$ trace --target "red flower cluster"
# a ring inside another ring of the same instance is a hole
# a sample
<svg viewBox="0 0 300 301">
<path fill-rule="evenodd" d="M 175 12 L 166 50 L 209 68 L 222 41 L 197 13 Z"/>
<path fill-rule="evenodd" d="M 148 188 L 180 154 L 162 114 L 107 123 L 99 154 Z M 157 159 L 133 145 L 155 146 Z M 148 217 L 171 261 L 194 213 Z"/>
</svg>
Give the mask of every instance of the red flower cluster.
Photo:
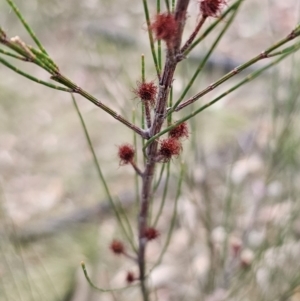
<svg viewBox="0 0 300 301">
<path fill-rule="evenodd" d="M 121 241 L 117 240 L 113 240 L 111 244 L 110 243 L 110 248 L 112 251 L 114 253 L 118 255 L 123 254 L 125 250 L 124 244 Z"/>
<path fill-rule="evenodd" d="M 162 162 L 167 162 L 174 156 L 178 156 L 180 153 L 182 149 L 182 145 L 181 144 L 180 139 L 185 137 L 188 138 L 189 134 L 188 127 L 186 122 L 183 122 L 179 124 L 169 132 L 169 138 L 163 139 L 160 143 L 160 148 L 158 152 L 158 160 Z"/>
<path fill-rule="evenodd" d="M 120 146 L 119 145 L 118 155 L 120 159 L 120 165 L 125 165 L 129 163 L 133 160 L 135 153 L 133 146 L 132 146 L 129 144 L 124 144 Z"/>
<path fill-rule="evenodd" d="M 155 19 L 151 26 L 151 28 L 157 40 L 164 40 L 167 44 L 167 45 L 171 47 L 173 42 L 174 38 L 176 35 L 178 28 L 177 22 L 174 15 L 170 13 L 162 13 L 164 14 L 160 14 L 156 15 Z"/>
<path fill-rule="evenodd" d="M 179 140 L 175 138 L 170 137 L 165 139 L 160 142 L 160 148 L 158 152 L 159 158 L 160 156 L 160 161 L 164 162 L 168 162 L 172 157 L 173 156 L 178 156 L 180 153 L 182 149 L 182 146 Z"/>
<path fill-rule="evenodd" d="M 152 227 L 150 227 L 146 229 L 144 233 L 145 238 L 146 237 L 148 241 L 156 239 L 160 234 L 158 230 Z"/>
<path fill-rule="evenodd" d="M 129 282 L 129 284 L 135 281 L 136 280 L 135 277 L 134 273 L 129 271 L 128 273 L 127 271 L 126 280 L 128 284 Z"/>
<path fill-rule="evenodd" d="M 137 85 L 137 89 L 133 90 L 133 91 L 142 101 L 149 102 L 153 107 L 155 104 L 155 100 L 157 92 L 157 86 L 152 81 L 150 82 L 138 82 Z"/>
<path fill-rule="evenodd" d="M 224 4 L 226 3 L 225 0 L 202 0 L 200 3 L 200 10 L 203 17 L 218 17 L 219 14 Z"/>
<path fill-rule="evenodd" d="M 176 138 L 174 139 L 179 139 L 184 137 L 188 138 L 189 137 L 189 133 L 187 123 L 185 122 L 183 122 L 171 130 L 170 129 L 169 136 L 169 137 Z"/>
</svg>

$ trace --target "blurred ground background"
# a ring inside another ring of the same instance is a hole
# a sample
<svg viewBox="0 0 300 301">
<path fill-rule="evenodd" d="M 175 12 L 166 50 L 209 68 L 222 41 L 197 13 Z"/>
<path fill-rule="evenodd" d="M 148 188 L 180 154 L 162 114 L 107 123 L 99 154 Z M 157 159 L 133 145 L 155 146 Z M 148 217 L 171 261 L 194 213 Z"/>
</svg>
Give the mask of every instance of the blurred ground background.
<svg viewBox="0 0 300 301">
<path fill-rule="evenodd" d="M 279 66 L 227 97 L 210 109 L 201 114 L 190 123 L 191 137 L 184 144 L 184 152 L 180 159 L 186 162 L 186 175 L 179 203 L 178 218 L 169 249 L 161 265 L 153 271 L 151 282 L 154 289 L 153 299 L 164 300 L 300 300 L 297 288 L 300 283 L 299 156 L 299 55 L 294 55 Z M 0 199 L 1 203 L 0 236 L 0 300 L 11 301 L 63 300 L 78 301 L 111 300 L 140 300 L 139 289 L 133 288 L 119 292 L 102 294 L 89 289 L 80 269 L 80 260 L 87 262 L 91 276 L 100 287 L 124 287 L 126 271 L 132 269 L 132 263 L 112 255 L 108 248 L 111 238 L 122 237 L 114 219 L 103 204 L 107 202 L 70 97 L 67 93 L 52 90 L 31 82 L 0 65 Z M 132 92 L 140 75 L 140 53 L 146 53 L 146 79 L 155 80 L 155 72 L 152 65 L 141 1 L 94 0 L 52 1 L 33 0 L 25 1 L 15 0 L 21 11 L 61 70 L 75 82 L 129 119 L 132 115 L 132 109 L 140 110 L 139 102 Z M 217 48 L 211 64 L 194 84 L 189 95 L 193 95 L 228 71 L 228 67 L 237 65 L 252 57 L 290 32 L 299 20 L 300 4 L 299 0 L 245 0 L 239 15 Z M 78 97 L 78 102 L 112 193 L 127 204 L 134 198 L 134 172 L 128 167 L 120 167 L 117 157 L 117 144 L 133 141 L 132 133 L 86 100 Z M 179 95 L 216 35 L 213 34 L 180 66 L 174 84 L 175 99 Z M 32 43 L 5 1 L 0 2 L 0 24 L 10 36 L 19 36 L 28 43 Z M 171 192 L 158 227 L 162 236 L 149 246 L 149 261 L 154 262 L 163 246 L 172 211 L 174 196 Z M 228 88 L 244 76 L 241 74 L 194 105 L 194 109 Z M 171 171 L 170 192 L 176 188 L 181 160 L 173 160 Z M 34 66 L 16 63 L 17 66 L 47 81 L 48 75 Z M 192 1 L 189 13 L 187 32 L 196 22 L 196 1 Z M 134 226 L 136 208 L 130 204 L 127 211 Z M 190 108 L 173 117 L 177 119 L 193 109 Z M 148 1 L 153 14 L 155 3 Z M 161 188 L 155 196 L 160 201 Z"/>
</svg>

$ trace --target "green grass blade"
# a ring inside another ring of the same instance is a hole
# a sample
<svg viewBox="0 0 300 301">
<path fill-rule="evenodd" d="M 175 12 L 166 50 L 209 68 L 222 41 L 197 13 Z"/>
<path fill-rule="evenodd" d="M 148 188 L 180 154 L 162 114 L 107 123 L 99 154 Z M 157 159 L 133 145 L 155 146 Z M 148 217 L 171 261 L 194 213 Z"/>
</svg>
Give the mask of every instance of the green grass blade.
<svg viewBox="0 0 300 301">
<path fill-rule="evenodd" d="M 153 191 L 153 193 L 154 195 L 157 190 L 161 182 L 163 173 L 166 165 L 164 164 L 162 164 L 158 179 L 154 186 Z"/>
<path fill-rule="evenodd" d="M 169 0 L 165 0 L 165 3 L 167 11 L 170 12 L 170 5 Z"/>
<path fill-rule="evenodd" d="M 169 186 L 170 172 L 170 162 L 168 162 L 167 165 L 167 172 L 166 179 L 164 187 L 163 195 L 160 204 L 159 209 L 154 221 L 153 226 L 155 229 L 160 218 L 162 213 L 164 207 L 167 195 Z"/>
<path fill-rule="evenodd" d="M 38 39 L 35 34 L 31 28 L 25 20 L 20 11 L 13 1 L 11 0 L 6 0 L 17 16 L 27 31 L 34 41 L 41 51 L 47 55 L 48 55 L 46 51 L 39 40 Z"/>
<path fill-rule="evenodd" d="M 74 107 L 79 118 L 83 129 L 84 133 L 86 139 L 93 158 L 94 164 L 96 168 L 99 177 L 105 191 L 106 195 L 113 210 L 118 221 L 119 225 L 121 228 L 129 243 L 131 241 L 131 237 L 130 236 L 126 230 L 122 221 L 120 212 L 119 212 L 117 207 L 113 199 L 110 191 L 103 174 L 98 160 L 90 137 L 86 126 L 83 118 L 80 111 L 74 96 L 71 94 Z"/>
<path fill-rule="evenodd" d="M 9 63 L 9 62 L 0 57 L 0 63 L 1 63 L 10 69 L 19 74 L 37 83 L 41 84 L 50 88 L 66 92 L 74 92 L 70 89 L 54 85 L 50 83 L 46 82 L 34 77 L 29 74 L 22 71 L 17 68 Z"/>
<path fill-rule="evenodd" d="M 148 7 L 147 0 L 143 0 L 143 4 L 145 17 L 147 25 L 148 33 L 149 40 L 150 44 L 151 51 L 154 63 L 158 78 L 160 78 L 160 71 L 156 54 L 155 50 L 154 39 L 152 33 L 151 27 L 151 23 L 149 13 Z"/>
<path fill-rule="evenodd" d="M 124 225 L 124 229 L 125 229 L 128 234 L 127 239 L 131 246 L 133 250 L 137 253 L 137 248 L 134 243 L 134 235 L 131 224 L 120 200 L 118 199 L 120 198 L 116 198 L 117 202 L 118 209 L 119 209 L 118 211 L 120 215 L 120 219 L 123 215 Z M 127 231 L 125 227 L 126 224 L 127 229 Z"/>
<path fill-rule="evenodd" d="M 174 13 L 175 9 L 175 0 L 172 0 L 172 13 Z"/>
<path fill-rule="evenodd" d="M 230 18 L 225 24 L 224 28 L 223 29 L 218 36 L 201 62 L 200 63 L 194 74 L 189 82 L 181 95 L 169 113 L 169 114 L 176 109 L 176 108 L 181 102 L 184 98 L 194 83 L 200 72 L 202 71 L 208 60 L 217 46 L 221 39 L 227 31 L 230 26 L 232 23 L 238 11 L 238 6 L 237 6 L 234 11 Z M 241 3 L 240 1 L 239 4 Z"/>
<path fill-rule="evenodd" d="M 174 124 L 166 128 L 159 133 L 149 139 L 145 145 L 143 149 L 145 152 L 145 150 L 153 141 L 157 139 L 164 134 L 168 132 L 172 129 L 176 127 L 176 125 L 188 120 L 196 115 L 200 113 L 217 102 L 221 99 L 237 89 L 243 85 L 251 81 L 256 78 L 269 68 L 274 66 L 284 59 L 293 52 L 288 52 L 265 66 L 254 72 L 250 74 L 243 80 L 233 87 L 220 95 L 216 98 L 209 102 L 190 114 L 180 119 Z M 295 51 L 297 50 L 296 48 Z"/>
<path fill-rule="evenodd" d="M 158 61 L 158 65 L 160 71 L 162 68 L 162 53 L 161 44 L 161 40 L 158 40 L 157 43 L 157 49 Z M 159 14 L 161 10 L 161 5 L 160 0 L 157 0 L 157 14 Z M 166 5 L 168 2 L 168 0 L 166 0 Z M 167 6 L 168 8 L 168 12 L 169 10 L 169 6 Z"/>
<path fill-rule="evenodd" d="M 27 59 L 21 56 L 15 55 L 14 53 L 8 52 L 2 49 L 0 49 L 0 53 L 1 53 L 8 56 L 12 57 L 19 60 L 26 61 L 27 61 Z"/>
<path fill-rule="evenodd" d="M 169 98 L 168 107 L 171 108 L 173 107 L 173 87 L 172 85 L 170 89 Z M 171 113 L 167 115 L 167 123 L 169 127 L 172 123 L 172 113 Z"/>
<path fill-rule="evenodd" d="M 233 10 L 237 8 L 236 7 L 240 5 L 240 3 L 244 0 L 238 0 L 230 6 L 222 13 L 220 17 L 215 20 L 204 32 L 198 39 L 196 39 L 188 49 L 187 48 L 183 54 L 184 56 L 188 55 L 192 50 L 194 48 L 208 36 L 215 28 L 219 23 L 223 22 L 224 18 Z"/>
<path fill-rule="evenodd" d="M 51 73 L 56 72 L 60 71 L 59 70 L 58 66 L 54 63 L 52 59 L 51 59 L 44 53 L 37 50 L 32 47 L 29 47 L 29 48 L 33 53 L 36 57 L 36 59 L 40 61 L 44 64 L 46 65 L 46 67 L 50 69 Z"/>
<path fill-rule="evenodd" d="M 135 175 L 135 191 L 136 205 L 140 204 L 139 203 L 139 176 L 136 172 Z M 134 149 L 137 150 L 137 137 L 135 132 L 133 132 L 133 141 Z M 132 111 L 132 123 L 135 124 L 136 118 L 136 111 L 134 108 Z M 138 161 L 138 152 L 136 152 L 135 155 L 135 163 L 139 162 Z"/>
<path fill-rule="evenodd" d="M 171 240 L 172 234 L 174 229 L 177 216 L 178 201 L 181 194 L 181 189 L 184 176 L 184 172 L 185 170 L 184 165 L 185 164 L 181 163 L 181 168 L 179 177 L 177 187 L 176 195 L 174 203 L 172 218 L 170 226 L 165 243 L 163 248 L 161 252 L 157 261 L 151 269 L 150 273 L 154 268 L 160 264 L 168 248 L 169 244 Z"/>
<path fill-rule="evenodd" d="M 101 292 L 111 292 L 123 290 L 136 286 L 136 285 L 127 286 L 119 288 L 107 289 L 101 288 L 96 286 L 91 280 L 87 272 L 86 267 L 84 262 L 81 262 L 81 266 L 86 279 L 91 287 Z"/>
</svg>

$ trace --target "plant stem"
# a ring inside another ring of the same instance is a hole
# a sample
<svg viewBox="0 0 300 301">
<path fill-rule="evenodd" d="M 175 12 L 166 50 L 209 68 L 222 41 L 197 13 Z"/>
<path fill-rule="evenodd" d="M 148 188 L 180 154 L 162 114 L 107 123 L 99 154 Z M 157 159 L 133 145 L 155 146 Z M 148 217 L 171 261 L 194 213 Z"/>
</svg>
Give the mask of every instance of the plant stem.
<svg viewBox="0 0 300 301">
<path fill-rule="evenodd" d="M 178 30 L 174 40 L 174 44 L 172 49 L 168 49 L 163 73 L 160 80 L 159 91 L 156 104 L 154 120 L 150 129 L 150 136 L 156 135 L 161 130 L 164 120 L 169 92 L 172 84 L 174 73 L 178 62 L 175 56 L 180 53 L 182 33 L 185 25 L 186 13 L 189 2 L 189 0 L 178 0 L 175 12 L 175 18 L 178 25 Z M 157 153 L 158 143 L 157 141 L 153 141 L 149 146 L 147 150 L 147 160 L 143 177 L 142 191 L 141 198 L 140 210 L 138 218 L 139 239 L 138 262 L 139 268 L 141 289 L 144 301 L 148 301 L 149 299 L 148 291 L 146 283 L 146 271 L 145 254 L 147 239 L 143 236 L 148 226 L 148 218 L 149 202 L 151 198 L 151 190 L 154 172 L 156 163 L 155 158 Z"/>
<path fill-rule="evenodd" d="M 23 25 L 27 31 L 34 41 L 41 51 L 47 55 L 48 55 L 46 51 L 39 40 L 38 39 L 35 34 L 31 28 L 27 23 L 23 17 L 19 10 L 15 4 L 12 0 L 7 0 L 8 3 L 11 7 Z"/>
<path fill-rule="evenodd" d="M 178 106 L 190 89 L 197 78 L 199 74 L 203 69 L 209 58 L 217 46 L 221 39 L 227 31 L 229 27 L 232 23 L 236 15 L 238 10 L 236 9 L 229 19 L 225 24 L 224 28 L 223 29 L 217 37 L 216 39 L 203 59 L 200 63 L 194 74 L 190 80 L 186 87 L 177 101 L 174 105 L 172 109 L 168 112 L 168 115 Z"/>
<path fill-rule="evenodd" d="M 130 163 L 136 172 L 138 174 L 136 175 L 143 176 L 143 173 L 139 168 L 133 160 L 131 163 L 130 161 Z"/>
<path fill-rule="evenodd" d="M 159 70 L 161 70 L 162 64 L 162 53 L 161 44 L 161 40 L 158 40 L 157 43 L 157 50 L 158 60 L 158 64 Z M 159 14 L 160 14 L 161 9 L 161 5 L 160 0 L 157 0 L 157 6 L 156 4 L 157 8 L 156 10 L 158 15 Z M 166 5 L 168 2 L 168 0 L 166 0 Z M 169 12 L 169 7 L 167 8 L 168 10 Z"/>
<path fill-rule="evenodd" d="M 48 57 L 46 53 L 39 52 L 31 47 L 24 44 L 24 47 L 20 47 L 20 45 L 8 39 L 4 36 L 5 37 L 1 37 L 0 43 L 1 43 L 15 51 L 24 56 L 27 61 L 33 62 L 43 68 L 51 74 L 51 79 L 56 81 L 71 89 L 68 89 L 50 84 L 46 82 L 40 80 L 18 69 L 0 57 L 0 62 L 9 68 L 18 73 L 30 79 L 31 80 L 47 86 L 51 88 L 68 92 L 78 93 L 95 104 L 107 113 L 131 129 L 145 139 L 149 138 L 147 132 L 140 128 L 136 126 L 108 107 L 101 102 L 93 96 L 78 86 L 69 79 L 60 73 L 59 69 L 53 61 Z M 34 54 L 30 55 L 27 53 L 25 48 L 27 48 Z"/>
<path fill-rule="evenodd" d="M 154 43 L 154 39 L 152 34 L 150 18 L 149 13 L 148 7 L 147 0 L 143 0 L 144 12 L 147 25 L 148 31 L 149 40 L 150 44 L 151 51 L 154 63 L 158 78 L 160 79 L 160 71 L 156 54 L 155 49 Z"/>
<path fill-rule="evenodd" d="M 9 62 L 0 57 L 0 63 L 1 63 L 10 69 L 19 74 L 33 81 L 46 86 L 50 88 L 66 92 L 73 92 L 73 90 L 51 84 L 51 83 L 46 82 L 34 77 L 27 73 L 22 71 L 9 63 Z"/>
<path fill-rule="evenodd" d="M 170 13 L 170 5 L 169 0 L 165 0 L 166 10 L 167 8 L 168 13 Z"/>
<path fill-rule="evenodd" d="M 199 43 L 203 41 L 205 37 L 207 37 L 209 33 L 213 31 L 216 26 L 220 23 L 221 23 L 228 13 L 229 13 L 234 9 L 236 9 L 236 6 L 240 4 L 240 3 L 245 0 L 237 0 L 237 1 L 227 8 L 228 9 L 224 11 L 221 16 L 217 18 L 217 20 L 212 23 L 203 33 L 200 37 L 191 44 L 182 54 L 185 56 L 189 54 L 193 48 L 195 48 Z"/>
<path fill-rule="evenodd" d="M 165 243 L 163 248 L 156 263 L 152 266 L 150 272 L 158 266 L 161 262 L 168 248 L 169 244 L 171 240 L 172 235 L 175 225 L 177 215 L 178 201 L 181 194 L 181 191 L 182 185 L 185 169 L 184 163 L 182 161 L 181 166 L 180 175 L 178 181 L 176 195 L 175 199 L 174 204 L 171 222 L 170 226 Z"/>
<path fill-rule="evenodd" d="M 200 30 L 202 26 L 207 18 L 207 16 L 202 16 L 197 25 L 195 29 L 192 34 L 191 34 L 189 38 L 181 49 L 181 53 L 183 53 L 187 50 L 194 40 L 196 36 Z"/>
<path fill-rule="evenodd" d="M 145 57 L 143 53 L 141 56 L 141 73 L 142 83 L 146 82 L 145 81 Z M 144 103 L 142 103 L 141 108 L 141 128 L 144 129 L 145 129 L 145 110 Z M 142 141 L 143 148 L 145 143 L 145 142 L 144 138 Z M 145 163 L 145 157 L 144 155 L 143 159 L 144 165 Z"/>
<path fill-rule="evenodd" d="M 165 168 L 165 164 L 163 164 L 160 171 L 158 179 L 153 188 L 153 192 L 154 194 L 157 190 L 161 182 L 163 173 Z"/>
<path fill-rule="evenodd" d="M 162 199 L 160 203 L 159 209 L 156 217 L 153 224 L 153 227 L 156 228 L 158 222 L 163 210 L 165 203 L 167 195 L 169 185 L 170 171 L 170 162 L 168 162 L 167 165 L 167 169 L 166 180 L 164 184 L 164 189 Z"/>
<path fill-rule="evenodd" d="M 92 282 L 87 272 L 86 267 L 84 262 L 82 260 L 81 265 L 82 269 L 85 277 L 91 287 L 101 292 L 111 292 L 123 290 L 133 287 L 134 285 L 123 287 L 110 289 L 106 289 L 98 287 Z"/>
<path fill-rule="evenodd" d="M 54 80 L 72 89 L 74 93 L 80 94 L 81 95 L 85 98 L 89 100 L 97 106 L 99 107 L 107 113 L 131 129 L 142 137 L 147 139 L 147 133 L 142 129 L 136 126 L 124 118 L 107 106 L 105 105 L 92 95 L 90 94 L 86 91 L 79 87 L 74 83 L 64 76 L 62 74 L 58 73 L 57 75 L 50 77 Z"/>
<path fill-rule="evenodd" d="M 288 52 L 281 56 L 276 60 L 275 60 L 268 64 L 264 67 L 250 74 L 244 79 L 234 86 L 217 97 L 190 114 L 178 120 L 177 121 L 176 123 L 169 126 L 150 138 L 147 142 L 144 147 L 145 151 L 149 145 L 154 141 L 158 139 L 159 137 L 168 132 L 177 126 L 177 125 L 190 119 L 196 115 L 200 113 L 220 100 L 243 85 L 253 80 L 263 73 L 263 72 L 277 64 L 284 59 L 289 55 L 293 53 L 294 52 Z M 293 49 L 296 51 L 298 48 Z"/>
<path fill-rule="evenodd" d="M 140 204 L 139 203 L 139 178 L 137 172 L 135 175 L 135 191 L 136 205 Z M 135 131 L 133 134 L 133 141 L 134 149 L 137 150 L 137 137 Z M 133 109 L 132 114 L 132 122 L 134 125 L 136 118 L 136 113 L 135 109 Z M 136 164 L 138 161 L 138 156 L 137 152 L 136 152 L 134 160 Z M 144 140 L 143 141 L 144 143 Z"/>
<path fill-rule="evenodd" d="M 0 39 L 0 43 L 21 55 L 24 59 L 23 60 L 25 61 L 34 63 L 44 69 L 52 75 L 56 75 L 56 74 L 59 70 L 55 63 L 52 60 L 48 55 L 38 50 L 37 50 L 30 46 L 25 44 L 20 38 L 16 37 L 13 39 L 8 39 L 6 36 Z"/>
<path fill-rule="evenodd" d="M 217 81 L 210 85 L 206 88 L 189 99 L 180 105 L 176 106 L 171 110 L 173 111 L 179 111 L 187 106 L 191 104 L 211 91 L 223 83 L 243 70 L 247 68 L 260 60 L 267 58 L 269 54 L 276 49 L 300 35 L 300 31 L 299 31 L 298 27 L 290 33 L 287 37 L 281 40 L 261 53 L 256 56 L 245 63 L 237 67 L 222 77 Z"/>
<path fill-rule="evenodd" d="M 149 129 L 151 126 L 151 115 L 149 102 L 144 101 L 144 105 L 145 115 L 147 127 Z"/>
<path fill-rule="evenodd" d="M 28 61 L 27 59 L 21 56 L 15 55 L 14 53 L 8 52 L 2 49 L 0 49 L 0 53 L 1 53 L 8 56 L 12 57 L 16 59 L 24 61 Z"/>
<path fill-rule="evenodd" d="M 116 216 L 120 226 L 129 243 L 130 243 L 133 250 L 137 250 L 136 249 L 132 240 L 132 237 L 128 233 L 123 223 L 121 218 L 121 214 L 118 210 L 117 206 L 115 204 L 108 186 L 106 182 L 105 177 L 103 174 L 98 160 L 89 134 L 83 118 L 80 111 L 74 96 L 71 94 L 73 104 L 76 112 L 80 120 L 84 133 L 86 139 L 91 153 L 93 158 L 94 164 L 96 168 L 99 178 L 102 184 L 110 204 Z"/>
</svg>

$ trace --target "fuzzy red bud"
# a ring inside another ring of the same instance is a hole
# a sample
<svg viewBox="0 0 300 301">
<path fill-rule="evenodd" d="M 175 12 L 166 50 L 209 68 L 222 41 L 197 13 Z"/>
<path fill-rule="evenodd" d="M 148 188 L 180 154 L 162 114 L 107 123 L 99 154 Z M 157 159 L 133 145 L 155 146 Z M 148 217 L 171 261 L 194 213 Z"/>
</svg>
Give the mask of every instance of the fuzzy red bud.
<svg viewBox="0 0 300 301">
<path fill-rule="evenodd" d="M 131 283 L 135 281 L 136 279 L 134 273 L 129 271 L 130 272 L 127 272 L 126 278 L 126 282 L 130 284 Z"/>
<path fill-rule="evenodd" d="M 171 130 L 170 129 L 169 136 L 169 137 L 176 138 L 174 139 L 179 139 L 184 137 L 188 138 L 189 137 L 189 133 L 187 123 L 185 122 L 183 122 Z"/>
<path fill-rule="evenodd" d="M 167 162 L 174 156 L 178 156 L 180 153 L 182 149 L 182 146 L 179 140 L 171 137 L 165 139 L 160 142 L 160 148 L 158 152 L 162 162 Z"/>
<path fill-rule="evenodd" d="M 113 240 L 111 244 L 110 243 L 110 248 L 113 253 L 119 255 L 124 253 L 125 249 L 124 245 L 121 241 L 117 240 Z"/>
<path fill-rule="evenodd" d="M 148 241 L 156 239 L 160 234 L 158 230 L 152 227 L 150 227 L 146 229 L 144 233 L 145 238 L 146 237 Z"/>
<path fill-rule="evenodd" d="M 129 163 L 133 160 L 135 153 L 133 146 L 132 146 L 129 144 L 124 144 L 120 146 L 119 145 L 118 153 L 119 159 L 120 157 L 120 165 L 125 165 Z"/>
<path fill-rule="evenodd" d="M 137 84 L 137 88 L 132 91 L 143 101 L 148 102 L 153 106 L 155 105 L 155 100 L 157 92 L 157 87 L 152 81 L 150 82 L 138 82 Z"/>
<path fill-rule="evenodd" d="M 201 1 L 200 2 L 200 10 L 203 17 L 218 17 L 219 15 L 221 10 L 226 2 L 225 0 L 203 0 Z"/>
<path fill-rule="evenodd" d="M 178 28 L 177 22 L 174 15 L 170 13 L 165 13 L 161 14 L 157 14 L 151 26 L 151 28 L 157 40 L 164 40 L 167 44 L 168 46 L 172 46 L 173 40 L 176 35 Z"/>
</svg>

